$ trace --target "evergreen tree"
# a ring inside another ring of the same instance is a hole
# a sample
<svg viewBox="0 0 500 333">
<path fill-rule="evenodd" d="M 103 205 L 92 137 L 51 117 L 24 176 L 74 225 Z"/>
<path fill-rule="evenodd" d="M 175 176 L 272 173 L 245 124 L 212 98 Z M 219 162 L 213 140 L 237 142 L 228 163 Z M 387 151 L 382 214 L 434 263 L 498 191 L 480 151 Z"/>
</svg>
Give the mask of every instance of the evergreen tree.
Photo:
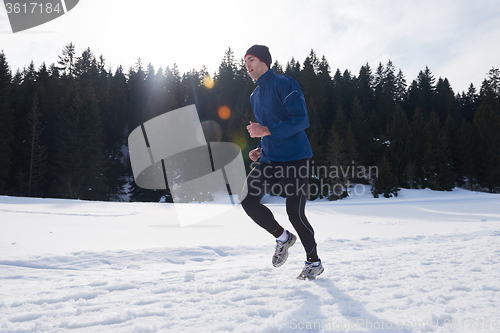
<svg viewBox="0 0 500 333">
<path fill-rule="evenodd" d="M 410 169 L 412 151 L 411 142 L 412 139 L 411 134 L 411 130 L 409 122 L 402 108 L 398 105 L 394 114 L 393 115 L 389 128 L 388 137 L 390 143 L 389 146 L 387 158 L 392 168 L 391 168 L 397 178 L 399 184 L 404 187 L 409 187 L 412 181 L 412 175 L 408 175 L 407 173 Z"/>
<path fill-rule="evenodd" d="M 75 77 L 79 83 L 83 86 L 90 85 L 97 88 L 97 84 L 99 73 L 98 64 L 96 59 L 93 53 L 90 49 L 91 48 L 87 48 L 82 52 L 81 56 L 77 57 L 74 67 L 74 71 Z"/>
<path fill-rule="evenodd" d="M 17 153 L 12 156 L 12 162 L 16 167 L 11 169 L 9 184 L 13 190 L 11 193 L 15 195 L 22 196 L 26 195 L 28 190 L 29 178 L 30 154 L 31 149 L 30 144 L 30 131 L 27 120 L 32 106 L 33 96 L 35 95 L 37 87 L 37 72 L 32 61 L 29 66 L 22 71 L 20 84 L 17 88 L 17 92 L 13 105 L 15 110 L 14 115 L 15 119 L 14 128 L 14 132 L 15 138 L 12 144 L 12 149 Z"/>
<path fill-rule="evenodd" d="M 75 46 L 73 43 L 69 43 L 63 48 L 62 52 L 62 56 L 59 56 L 59 60 L 58 63 L 60 67 L 57 68 L 62 70 L 64 75 L 71 77 L 75 76 L 74 75 L 75 59 L 76 50 L 75 52 Z"/>
<path fill-rule="evenodd" d="M 458 175 L 459 182 L 466 183 L 469 185 L 471 190 L 476 191 L 478 186 L 479 178 L 479 172 L 481 168 L 481 163 L 479 162 L 481 158 L 481 153 L 477 148 L 481 145 L 479 135 L 473 124 L 463 119 L 458 134 L 458 140 L 457 145 L 459 154 L 458 159 L 461 171 Z"/>
<path fill-rule="evenodd" d="M 318 98 L 320 95 L 317 90 L 322 91 L 318 87 L 319 80 L 317 80 L 317 73 L 319 66 L 319 61 L 314 51 L 311 49 L 309 56 L 305 60 L 303 65 L 303 69 L 301 70 L 300 77 L 298 81 L 305 96 L 317 100 L 318 106 L 321 102 Z"/>
<path fill-rule="evenodd" d="M 445 121 L 449 115 L 456 117 L 458 115 L 456 102 L 454 93 L 447 79 L 443 79 L 439 78 L 438 82 L 435 89 L 434 110 L 438 115 L 440 120 L 440 124 L 444 124 Z"/>
<path fill-rule="evenodd" d="M 108 180 L 110 189 L 110 197 L 114 199 L 119 199 L 121 195 L 125 195 L 124 188 L 131 174 L 131 169 L 127 167 L 128 156 L 124 155 L 126 141 L 129 131 L 127 127 L 128 107 L 126 92 L 127 90 L 127 82 L 121 66 L 116 69 L 115 75 L 111 78 L 109 95 L 110 97 L 109 103 L 103 116 L 102 122 L 104 130 L 104 139 L 105 153 L 107 157 L 106 178 Z"/>
<path fill-rule="evenodd" d="M 417 80 L 417 86 L 419 94 L 417 105 L 421 110 L 425 117 L 429 115 L 433 109 L 434 100 L 435 84 L 435 79 L 430 69 L 426 66 L 425 71 L 420 71 Z"/>
<path fill-rule="evenodd" d="M 248 73 L 244 60 L 243 59 L 237 67 L 235 83 L 235 87 L 239 92 L 235 97 L 235 105 L 228 122 L 227 133 L 228 140 L 239 145 L 242 150 L 243 158 L 249 166 L 250 162 L 248 155 L 249 151 L 255 148 L 258 144 L 258 138 L 250 138 L 246 135 L 245 130 L 246 127 L 253 118 L 252 108 L 250 102 L 249 97 L 255 88 L 255 84 Z M 275 61 L 275 65 L 279 64 Z"/>
<path fill-rule="evenodd" d="M 344 172 L 350 164 L 347 159 L 345 142 L 340 136 L 336 129 L 335 124 L 332 124 L 328 141 L 327 142 L 325 159 L 330 171 L 326 176 L 328 183 L 326 187 L 322 189 L 322 193 L 328 193 L 327 197 L 330 200 L 336 200 L 344 198 L 348 195 L 348 180 Z"/>
<path fill-rule="evenodd" d="M 33 104 L 30 112 L 28 115 L 28 120 L 30 139 L 30 160 L 28 184 L 28 196 L 36 195 L 40 195 L 40 185 L 43 181 L 47 170 L 47 159 L 46 146 L 41 143 L 42 132 L 44 128 L 41 122 L 41 114 L 37 95 L 35 95 L 33 99 Z"/>
<path fill-rule="evenodd" d="M 350 71 L 347 70 L 346 69 L 342 75 L 342 83 L 343 88 L 342 89 L 343 93 L 340 97 L 340 104 L 342 107 L 347 118 L 350 119 L 351 115 L 351 109 L 350 109 L 352 101 L 352 97 L 354 93 L 356 86 L 356 78 L 352 75 Z"/>
<path fill-rule="evenodd" d="M 483 81 L 481 88 L 479 93 L 478 104 L 486 104 L 490 106 L 495 113 L 500 113 L 500 83 L 500 70 L 493 68 L 488 72 L 488 78 Z"/>
<path fill-rule="evenodd" d="M 416 109 L 411 122 L 411 135 L 412 139 L 411 149 L 412 155 L 406 173 L 410 184 L 410 188 L 424 188 L 428 187 L 429 158 L 431 153 L 432 145 L 432 138 L 428 126 L 420 109 Z"/>
<path fill-rule="evenodd" d="M 331 106 L 334 105 L 334 87 L 331 75 L 330 76 L 331 69 L 329 64 L 324 55 L 318 65 L 318 71 L 317 75 L 318 79 L 318 93 L 321 97 L 320 111 L 323 124 L 323 137 L 326 138 L 326 132 L 330 126 L 333 121 L 334 112 L 331 112 Z"/>
<path fill-rule="evenodd" d="M 72 79 L 66 77 L 62 77 L 54 64 L 48 69 L 43 65 L 39 71 L 38 76 L 36 93 L 39 98 L 39 104 L 41 115 L 41 121 L 44 128 L 41 138 L 41 145 L 46 146 L 47 160 L 47 172 L 44 176 L 44 180 L 40 185 L 40 189 L 41 195 L 52 197 L 57 196 L 53 191 L 54 177 L 56 173 L 52 171 L 58 168 L 58 164 L 56 152 L 58 144 L 57 137 L 61 129 L 59 125 L 59 118 L 61 113 L 66 110 L 62 107 L 67 88 L 71 86 Z"/>
<path fill-rule="evenodd" d="M 127 103 L 128 107 L 128 128 L 130 132 L 149 119 L 146 114 L 147 92 L 145 81 L 146 75 L 143 69 L 141 60 L 139 57 L 134 67 L 129 69 L 128 78 L 127 93 L 128 99 Z"/>
<path fill-rule="evenodd" d="M 156 72 L 153 65 L 149 63 L 145 80 L 146 99 L 145 112 L 145 118 L 149 120 L 158 116 L 168 111 L 176 109 L 180 99 L 182 102 L 182 97 L 177 96 L 180 94 L 173 92 L 174 88 L 174 84 L 167 86 L 167 75 L 170 78 L 178 74 L 178 70 L 174 63 L 174 68 L 172 71 L 168 66 L 165 71 L 161 68 Z M 180 81 L 180 77 L 177 76 L 177 86 L 179 86 Z"/>
<path fill-rule="evenodd" d="M 406 101 L 407 97 L 407 90 L 406 92 L 407 87 L 406 80 L 402 71 L 400 69 L 395 80 L 396 89 L 395 92 L 395 101 L 400 104 L 402 104 Z"/>
<path fill-rule="evenodd" d="M 226 105 L 231 108 L 232 106 L 231 100 L 234 98 L 235 89 L 234 84 L 235 76 L 237 72 L 237 68 L 236 63 L 234 59 L 234 52 L 229 48 L 225 52 L 223 59 L 219 67 L 216 77 L 214 78 L 216 85 L 216 89 L 220 96 L 219 101 L 222 105 Z"/>
<path fill-rule="evenodd" d="M 237 104 L 237 97 L 240 92 L 236 90 L 239 88 L 236 81 L 237 66 L 234 59 L 234 52 L 229 48 L 225 53 L 217 74 L 214 79 L 215 85 L 212 90 L 215 95 L 215 106 L 207 117 L 210 119 L 217 122 L 222 128 L 222 141 L 228 141 L 228 135 L 227 127 L 231 116 L 232 111 L 234 111 Z M 228 108 L 230 112 L 228 118 L 220 117 L 219 112 L 219 108 L 223 106 Z"/>
<path fill-rule="evenodd" d="M 369 116 L 372 110 L 374 110 L 374 89 L 373 91 L 374 83 L 374 78 L 370 67 L 368 63 L 366 65 L 361 67 L 357 81 L 355 98 L 357 98 L 361 107 L 365 112 L 367 117 Z"/>
<path fill-rule="evenodd" d="M 108 150 L 112 152 L 116 152 L 120 151 L 125 143 L 125 140 L 128 133 L 127 126 L 128 109 L 127 92 L 127 80 L 123 72 L 123 69 L 120 65 L 111 79 L 110 88 L 110 96 L 109 105 L 107 109 L 108 112 L 103 116 L 103 125 L 106 130 L 105 133 L 106 137 L 105 140 L 105 144 Z"/>
<path fill-rule="evenodd" d="M 299 61 L 298 63 L 292 56 L 292 58 L 287 64 L 285 68 L 285 75 L 289 76 L 298 81 L 299 81 L 299 79 L 301 68 Z"/>
<path fill-rule="evenodd" d="M 461 111 L 460 113 L 467 121 L 472 123 L 474 114 L 477 108 L 478 95 L 476 89 L 472 83 L 468 89 L 467 94 L 463 93 L 458 99 L 460 106 Z"/>
<path fill-rule="evenodd" d="M 462 169 L 459 161 L 460 157 L 459 136 L 459 122 L 462 118 L 458 116 L 456 120 L 452 115 L 448 115 L 444 125 L 443 130 L 446 135 L 449 146 L 451 165 L 451 169 L 455 176 L 455 185 L 460 187 L 464 185 L 463 179 L 464 178 L 460 176 L 463 175 Z"/>
<path fill-rule="evenodd" d="M 489 71 L 488 74 L 488 81 L 491 88 L 494 93 L 497 97 L 500 96 L 500 69 L 492 67 Z"/>
<path fill-rule="evenodd" d="M 326 140 L 323 134 L 324 130 L 321 117 L 318 111 L 314 100 L 310 100 L 307 105 L 309 116 L 310 123 L 310 127 L 306 130 L 310 143 L 313 153 L 313 160 L 319 163 L 323 162 L 325 158 L 324 144 Z"/>
<path fill-rule="evenodd" d="M 12 105 L 12 93 L 11 84 L 12 78 L 10 69 L 6 60 L 5 54 L 1 50 L 0 55 L 0 193 L 4 194 L 6 189 L 6 183 L 12 163 L 12 143 L 14 139 L 14 121 Z"/>
<path fill-rule="evenodd" d="M 336 111 L 334 121 L 334 127 L 336 131 L 340 136 L 341 138 L 345 138 L 347 133 L 348 121 L 347 117 L 345 115 L 343 108 L 339 105 Z M 330 135 L 332 134 L 330 130 Z"/>
<path fill-rule="evenodd" d="M 378 121 L 381 127 L 382 132 L 385 134 L 392 115 L 395 111 L 396 91 L 396 80 L 394 67 L 391 61 L 389 60 L 384 70 L 381 64 L 377 72 L 377 76 L 378 84 L 376 88 L 377 112 Z"/>
<path fill-rule="evenodd" d="M 377 96 L 381 93 L 384 83 L 384 74 L 385 70 L 381 62 L 379 62 L 379 64 L 376 70 L 375 74 L 373 78 L 373 86 L 376 97 Z"/>
<path fill-rule="evenodd" d="M 314 160 L 321 163 L 324 159 L 324 145 L 326 138 L 324 126 L 325 112 L 324 106 L 325 102 L 324 94 L 323 93 L 325 89 L 324 85 L 326 82 L 318 77 L 320 63 L 318 58 L 313 50 L 311 50 L 309 55 L 304 62 L 303 68 L 300 74 L 299 83 L 305 96 L 310 122 L 310 126 L 306 131 L 307 134 L 310 140 L 313 151 Z M 325 64 L 323 64 L 323 70 L 328 70 L 324 68 Z"/>
<path fill-rule="evenodd" d="M 428 124 L 429 129 L 432 139 L 432 141 L 428 164 L 427 177 L 429 187 L 434 190 L 449 191 L 455 187 L 455 175 L 452 170 L 452 164 L 449 139 L 445 130 L 441 128 L 439 117 L 436 112 L 432 112 Z"/>
<path fill-rule="evenodd" d="M 357 144 L 359 155 L 359 160 L 361 164 L 367 165 L 374 164 L 375 159 L 373 155 L 373 137 L 370 132 L 366 114 L 358 97 L 356 96 L 353 101 L 352 108 L 351 121 L 352 131 L 355 140 Z"/>
<path fill-rule="evenodd" d="M 140 57 L 136 62 L 135 66 L 129 69 L 127 90 L 128 102 L 128 124 L 127 128 L 129 133 L 147 121 L 151 119 L 152 114 L 150 106 L 148 106 L 149 93 L 148 88 L 154 82 L 155 76 L 154 68 L 149 67 L 148 71 L 145 72 Z M 135 182 L 131 182 L 129 192 L 131 201 L 146 202 L 159 202 L 163 196 L 167 194 L 167 192 L 163 190 L 151 190 L 138 187 Z M 128 159 L 128 169 L 131 170 L 130 161 Z M 147 77 L 149 77 L 149 86 L 146 82 Z M 176 103 L 175 100 L 172 104 Z"/>
<path fill-rule="evenodd" d="M 177 64 L 174 64 L 171 69 L 168 65 L 164 73 L 166 100 L 166 111 L 171 111 L 179 108 L 185 105 L 184 96 L 182 96 L 182 87 L 181 76 Z M 160 111 L 159 114 L 164 113 Z"/>
<path fill-rule="evenodd" d="M 352 162 L 350 163 L 356 163 L 358 160 L 358 151 L 357 146 L 358 146 L 353 132 L 351 123 L 349 122 L 347 126 L 347 129 L 345 137 L 346 149 L 347 160 Z"/>
<path fill-rule="evenodd" d="M 343 103 L 344 95 L 347 93 L 344 80 L 343 79 L 342 75 L 339 69 L 337 69 L 334 75 L 332 80 L 333 90 L 333 98 L 334 104 L 329 107 L 328 110 L 334 114 L 330 117 L 334 118 L 336 114 L 336 113 L 339 108 L 343 109 L 344 108 Z"/>
<path fill-rule="evenodd" d="M 478 179 L 481 186 L 488 188 L 489 191 L 493 193 L 498 191 L 498 187 L 500 187 L 500 113 L 495 113 L 490 105 L 483 103 L 479 107 L 474 119 L 474 124 L 480 139 L 478 148 L 479 152 L 479 170 Z"/>
<path fill-rule="evenodd" d="M 106 169 L 102 146 L 103 140 L 102 126 L 99 114 L 98 104 L 91 86 L 85 87 L 82 93 L 76 91 L 76 84 L 68 90 L 68 100 L 66 112 L 60 115 L 59 124 L 61 129 L 59 133 L 57 151 L 57 158 L 59 165 L 56 178 L 56 190 L 59 195 L 66 198 L 74 198 L 94 200 L 103 200 L 108 198 L 109 193 L 104 176 Z"/>
<path fill-rule="evenodd" d="M 271 68 L 276 74 L 284 74 L 284 72 L 283 68 L 279 62 L 277 61 L 275 61 Z"/>
<path fill-rule="evenodd" d="M 389 198 L 393 196 L 397 196 L 399 191 L 398 183 L 396 175 L 392 172 L 388 158 L 384 155 L 380 163 L 378 174 L 378 176 L 375 180 L 371 190 L 374 197 L 378 198 L 381 193 L 384 197 Z"/>
</svg>

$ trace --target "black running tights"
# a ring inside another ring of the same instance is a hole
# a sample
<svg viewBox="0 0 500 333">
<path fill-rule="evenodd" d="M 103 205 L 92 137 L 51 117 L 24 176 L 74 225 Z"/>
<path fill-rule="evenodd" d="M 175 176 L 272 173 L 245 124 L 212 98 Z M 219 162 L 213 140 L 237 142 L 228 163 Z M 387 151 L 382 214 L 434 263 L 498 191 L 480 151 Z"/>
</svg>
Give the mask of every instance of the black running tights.
<svg viewBox="0 0 500 333">
<path fill-rule="evenodd" d="M 309 159 L 286 162 L 274 162 L 270 164 L 261 162 L 251 170 L 247 178 L 246 184 L 247 195 L 241 203 L 244 210 L 256 223 L 277 238 L 283 233 L 284 229 L 275 219 L 273 214 L 266 206 L 261 203 L 261 199 L 272 190 L 274 194 L 284 193 L 286 196 L 286 211 L 290 221 L 297 233 L 304 247 L 307 260 L 311 262 L 318 261 L 318 257 L 314 235 L 314 231 L 307 219 L 305 215 L 305 209 L 308 193 L 308 173 Z M 275 186 L 281 183 L 281 187 Z"/>
</svg>

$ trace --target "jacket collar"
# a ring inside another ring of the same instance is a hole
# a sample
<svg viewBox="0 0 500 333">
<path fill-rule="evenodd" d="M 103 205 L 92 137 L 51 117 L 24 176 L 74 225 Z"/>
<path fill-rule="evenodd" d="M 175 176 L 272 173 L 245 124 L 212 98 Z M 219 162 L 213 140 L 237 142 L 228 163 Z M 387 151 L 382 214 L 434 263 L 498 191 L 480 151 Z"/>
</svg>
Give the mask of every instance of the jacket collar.
<svg viewBox="0 0 500 333">
<path fill-rule="evenodd" d="M 268 71 L 260 76 L 256 83 L 257 83 L 258 86 L 264 86 L 274 74 L 274 71 L 271 69 L 268 70 Z"/>
</svg>

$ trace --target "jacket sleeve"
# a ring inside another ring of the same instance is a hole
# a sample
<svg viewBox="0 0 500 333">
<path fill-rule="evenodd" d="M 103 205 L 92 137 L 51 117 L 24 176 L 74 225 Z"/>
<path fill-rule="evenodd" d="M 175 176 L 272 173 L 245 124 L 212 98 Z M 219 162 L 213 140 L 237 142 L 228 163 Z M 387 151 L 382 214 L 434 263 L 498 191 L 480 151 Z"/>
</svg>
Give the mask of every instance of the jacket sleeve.
<svg viewBox="0 0 500 333">
<path fill-rule="evenodd" d="M 293 135 L 309 127 L 309 120 L 305 100 L 302 91 L 297 83 L 289 82 L 289 84 L 281 84 L 278 90 L 282 101 L 283 106 L 287 114 L 288 118 L 280 121 L 269 126 L 268 127 L 272 137 L 277 138 L 285 138 Z"/>
</svg>

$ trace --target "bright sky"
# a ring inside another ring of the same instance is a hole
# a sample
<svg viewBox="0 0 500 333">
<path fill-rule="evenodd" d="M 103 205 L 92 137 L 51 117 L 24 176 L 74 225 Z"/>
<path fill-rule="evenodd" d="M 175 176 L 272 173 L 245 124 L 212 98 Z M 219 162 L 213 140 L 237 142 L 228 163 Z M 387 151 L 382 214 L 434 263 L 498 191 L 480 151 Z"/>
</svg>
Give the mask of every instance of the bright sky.
<svg viewBox="0 0 500 333">
<path fill-rule="evenodd" d="M 357 76 L 361 66 L 367 63 L 375 70 L 380 61 L 385 65 L 390 58 L 397 70 L 402 69 L 408 83 L 417 77 L 419 71 L 428 66 L 436 78 L 447 77 L 455 92 L 465 91 L 472 82 L 478 89 L 490 68 L 500 68 L 500 7 L 497 0 L 425 0 L 413 1 L 391 0 L 264 0 L 242 1 L 231 0 L 211 1 L 179 0 L 175 1 L 159 0 L 80 0 L 77 6 L 62 17 L 24 32 L 12 34 L 5 7 L 0 8 L 0 50 L 4 51 L 12 71 L 28 65 L 33 60 L 37 69 L 44 61 L 48 64 L 55 63 L 64 46 L 71 42 L 76 45 L 77 56 L 88 46 L 97 57 L 102 54 L 113 69 L 121 64 L 127 72 L 140 56 L 145 67 L 151 62 L 155 68 L 177 65 L 182 73 L 192 69 L 201 70 L 205 64 L 210 74 L 216 71 L 228 47 L 233 49 L 237 62 L 243 57 L 246 50 L 253 44 L 264 44 L 269 46 L 273 59 L 284 65 L 293 57 L 302 63 L 312 48 L 319 57 L 325 56 L 333 69 L 348 70 Z"/>
</svg>

